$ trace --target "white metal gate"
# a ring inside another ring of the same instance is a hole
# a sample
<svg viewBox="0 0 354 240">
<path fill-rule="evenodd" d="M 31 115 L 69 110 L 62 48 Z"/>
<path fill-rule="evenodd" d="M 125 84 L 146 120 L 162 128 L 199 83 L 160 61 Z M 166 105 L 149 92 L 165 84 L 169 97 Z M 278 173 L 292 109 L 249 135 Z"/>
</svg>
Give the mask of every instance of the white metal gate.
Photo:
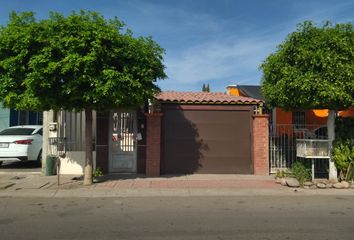
<svg viewBox="0 0 354 240">
<path fill-rule="evenodd" d="M 137 166 L 137 153 L 136 142 L 137 126 L 136 111 L 125 111 L 117 110 L 111 112 L 110 117 L 110 134 L 111 138 L 110 143 L 110 147 L 109 172 L 125 172 L 129 173 L 136 172 Z"/>
</svg>

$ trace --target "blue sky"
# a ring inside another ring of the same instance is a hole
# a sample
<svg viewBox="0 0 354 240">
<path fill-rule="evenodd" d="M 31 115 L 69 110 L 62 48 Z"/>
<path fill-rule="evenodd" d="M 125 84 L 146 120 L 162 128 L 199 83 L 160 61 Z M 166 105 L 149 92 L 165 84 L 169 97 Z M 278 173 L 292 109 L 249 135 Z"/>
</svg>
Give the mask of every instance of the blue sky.
<svg viewBox="0 0 354 240">
<path fill-rule="evenodd" d="M 117 17 L 121 20 L 133 31 L 135 36 L 152 36 L 155 41 L 167 51 L 164 59 L 168 79 L 157 82 L 163 90 L 196 91 L 201 90 L 203 83 L 209 83 L 211 90 L 224 92 L 227 85 L 232 84 L 243 84 L 252 85 L 259 84 L 262 74 L 258 67 L 266 57 L 275 50 L 277 45 L 283 41 L 288 34 L 296 29 L 296 24 L 306 20 L 310 20 L 320 23 L 327 20 L 337 23 L 349 22 L 354 23 L 354 0 L 247 0 L 242 1 L 234 0 L 76 0 L 33 0 L 29 1 L 23 0 L 0 0 L 0 24 L 5 25 L 12 10 L 19 11 L 34 11 L 39 19 L 47 17 L 49 11 L 56 11 L 67 14 L 74 10 L 83 9 L 97 11 L 107 18 Z"/>
</svg>

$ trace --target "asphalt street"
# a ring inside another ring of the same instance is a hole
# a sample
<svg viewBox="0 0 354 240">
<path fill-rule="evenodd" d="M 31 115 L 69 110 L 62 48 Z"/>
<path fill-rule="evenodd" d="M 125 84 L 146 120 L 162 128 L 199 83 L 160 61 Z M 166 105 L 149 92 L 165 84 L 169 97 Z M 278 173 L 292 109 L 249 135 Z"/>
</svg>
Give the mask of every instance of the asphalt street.
<svg viewBox="0 0 354 240">
<path fill-rule="evenodd" d="M 294 196 L 245 196 L 223 197 L 159 197 L 117 198 L 0 198 L 0 239 L 101 239 L 273 239 L 322 239 L 353 239 L 354 231 L 354 196 Z"/>
</svg>

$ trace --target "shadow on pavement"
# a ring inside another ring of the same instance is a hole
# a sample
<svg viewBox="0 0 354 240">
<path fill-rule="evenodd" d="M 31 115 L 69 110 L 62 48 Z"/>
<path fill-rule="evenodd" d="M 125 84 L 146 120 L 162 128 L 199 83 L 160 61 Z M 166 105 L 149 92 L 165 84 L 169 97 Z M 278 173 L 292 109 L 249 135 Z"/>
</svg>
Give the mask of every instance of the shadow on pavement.
<svg viewBox="0 0 354 240">
<path fill-rule="evenodd" d="M 0 167 L 0 172 L 3 171 L 9 172 L 10 171 L 24 171 L 24 172 L 28 171 L 39 172 L 41 171 L 41 167 L 39 163 L 35 161 L 25 161 L 23 162 L 19 161 L 4 161 Z"/>
</svg>

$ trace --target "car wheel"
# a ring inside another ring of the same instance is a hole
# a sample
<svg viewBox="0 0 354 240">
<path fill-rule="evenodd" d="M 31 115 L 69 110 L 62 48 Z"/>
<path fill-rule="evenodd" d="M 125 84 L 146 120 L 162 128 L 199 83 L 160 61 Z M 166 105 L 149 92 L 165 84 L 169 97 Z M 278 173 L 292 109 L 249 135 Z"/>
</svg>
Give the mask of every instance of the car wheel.
<svg viewBox="0 0 354 240">
<path fill-rule="evenodd" d="M 42 163 L 42 151 L 41 149 L 37 158 L 37 163 L 40 167 Z"/>
<path fill-rule="evenodd" d="M 3 161 L 0 161 L 0 167 L 2 165 Z"/>
</svg>

